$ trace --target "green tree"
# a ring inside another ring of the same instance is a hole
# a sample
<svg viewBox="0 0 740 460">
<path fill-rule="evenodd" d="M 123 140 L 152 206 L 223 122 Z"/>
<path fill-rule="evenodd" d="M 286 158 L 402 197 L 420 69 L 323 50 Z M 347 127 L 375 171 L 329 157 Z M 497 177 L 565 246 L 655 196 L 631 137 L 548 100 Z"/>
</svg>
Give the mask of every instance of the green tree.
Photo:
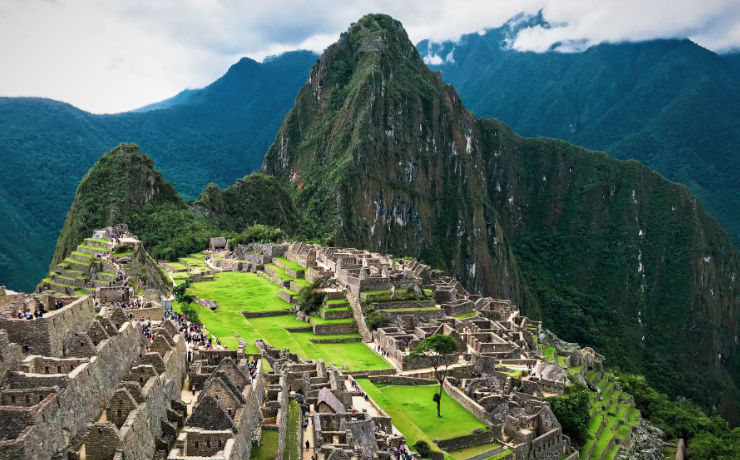
<svg viewBox="0 0 740 460">
<path fill-rule="evenodd" d="M 588 433 L 587 429 L 590 418 L 589 407 L 590 406 L 588 390 L 582 384 L 575 384 L 569 386 L 563 396 L 546 398 L 562 427 L 564 433 L 579 444 L 583 445 L 588 437 Z"/>
<path fill-rule="evenodd" d="M 173 289 L 173 293 L 177 302 L 184 302 L 184 298 L 183 297 L 190 286 L 191 285 L 191 281 L 190 280 L 186 280 L 186 281 L 178 285 Z"/>
<path fill-rule="evenodd" d="M 710 459 L 727 460 L 740 458 L 740 428 L 735 428 L 724 437 L 720 437 L 708 432 L 703 432 L 697 435 L 689 442 L 688 449 L 688 455 L 690 459 Z"/>
<path fill-rule="evenodd" d="M 300 310 L 307 314 L 309 314 L 318 311 L 323 301 L 323 296 L 317 289 L 319 285 L 319 279 L 309 286 L 304 287 L 301 289 L 296 297 L 297 304 Z"/>
<path fill-rule="evenodd" d="M 387 314 L 386 314 L 381 311 L 373 311 L 366 316 L 366 324 L 368 328 L 372 331 L 385 326 L 389 324 L 390 320 Z"/>
<path fill-rule="evenodd" d="M 423 357 L 429 360 L 435 376 L 439 383 L 439 392 L 435 395 L 434 399 L 437 409 L 437 416 L 441 418 L 441 413 L 440 408 L 444 382 L 448 373 L 449 361 L 449 357 L 457 351 L 457 344 L 451 336 L 440 334 L 434 334 L 420 342 L 410 353 L 411 358 L 419 357 Z"/>
</svg>

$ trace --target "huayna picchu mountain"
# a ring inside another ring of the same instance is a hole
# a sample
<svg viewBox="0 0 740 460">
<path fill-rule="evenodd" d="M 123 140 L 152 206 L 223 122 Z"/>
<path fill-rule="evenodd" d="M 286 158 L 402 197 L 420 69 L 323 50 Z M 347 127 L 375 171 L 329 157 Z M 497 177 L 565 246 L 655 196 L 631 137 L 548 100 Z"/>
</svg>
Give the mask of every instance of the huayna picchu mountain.
<svg viewBox="0 0 740 460">
<path fill-rule="evenodd" d="M 336 244 L 418 257 L 461 278 L 465 285 L 487 294 L 515 299 L 525 314 L 541 319 L 562 338 L 593 346 L 610 358 L 610 364 L 645 374 L 657 388 L 672 395 L 686 395 L 738 423 L 740 363 L 737 350 L 740 256 L 725 232 L 686 187 L 671 182 L 636 161 L 622 161 L 557 140 L 521 138 L 500 121 L 477 119 L 466 109 L 454 89 L 426 67 L 399 22 L 385 15 L 369 15 L 352 25 L 316 63 L 264 160 L 262 171 L 276 177 L 290 188 L 306 234 L 332 234 Z"/>
<path fill-rule="evenodd" d="M 140 152 L 136 144 L 120 144 L 98 160 L 83 178 L 80 183 L 58 239 L 50 270 L 69 257 L 93 230 L 123 223 L 144 243 L 148 254 L 157 259 L 173 259 L 206 246 L 211 235 L 222 232 L 233 234 L 256 222 L 293 231 L 298 221 L 289 195 L 275 178 L 257 173 L 242 178 L 226 190 L 222 190 L 212 183 L 207 186 L 197 201 L 186 203 L 171 184 L 155 169 L 153 160 Z"/>
</svg>

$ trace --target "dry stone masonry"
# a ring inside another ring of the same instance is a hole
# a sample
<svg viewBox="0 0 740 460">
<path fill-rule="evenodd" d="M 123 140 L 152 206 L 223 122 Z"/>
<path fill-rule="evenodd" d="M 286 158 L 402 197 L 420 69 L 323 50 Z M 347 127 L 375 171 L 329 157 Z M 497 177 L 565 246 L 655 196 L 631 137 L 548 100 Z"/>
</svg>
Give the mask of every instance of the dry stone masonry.
<svg viewBox="0 0 740 460">
<path fill-rule="evenodd" d="M 469 294 L 459 282 L 415 260 L 404 260 L 356 249 L 317 246 L 303 243 L 239 245 L 230 251 L 225 238 L 212 238 L 201 263 L 190 259 L 162 265 L 175 279 L 210 280 L 220 271 L 253 271 L 280 286 L 288 303 L 307 282 L 317 282 L 324 300 L 317 320 L 296 310 L 244 313 L 246 317 L 293 314 L 307 325 L 294 330 L 314 332 L 316 343 L 363 342 L 384 356 L 392 368 L 372 371 L 353 371 L 315 360 L 306 360 L 287 349 L 279 350 L 255 336 L 258 353 L 246 353 L 244 339 L 235 350 L 190 340 L 188 320 L 170 312 L 166 292 L 137 292 L 126 272 L 128 254 L 142 244 L 120 226 L 96 231 L 30 295 L 0 290 L 0 459 L 250 459 L 253 447 L 276 442 L 277 456 L 297 458 L 306 444 L 315 460 L 366 459 L 392 460 L 400 450 L 413 450 L 390 416 L 364 391 L 356 378 L 364 377 L 377 384 L 398 385 L 436 384 L 428 359 L 410 356 L 415 346 L 434 333 L 451 336 L 457 344 L 457 351 L 448 357 L 449 373 L 443 387 L 449 396 L 485 424 L 486 429 L 435 442 L 434 451 L 450 451 L 496 444 L 505 458 L 520 460 L 579 458 L 544 397 L 563 394 L 570 379 L 594 386 L 585 376 L 588 371 L 600 372 L 604 358 L 591 349 L 563 342 L 536 322 L 522 316 L 512 302 Z M 372 311 L 384 314 L 388 323 L 371 331 L 365 319 Z M 219 313 L 217 303 L 199 298 L 198 303 Z M 360 336 L 336 338 L 320 336 L 355 333 Z M 636 444 L 638 438 L 630 436 L 624 444 Z M 552 357 L 544 356 L 544 346 L 552 350 Z"/>
</svg>

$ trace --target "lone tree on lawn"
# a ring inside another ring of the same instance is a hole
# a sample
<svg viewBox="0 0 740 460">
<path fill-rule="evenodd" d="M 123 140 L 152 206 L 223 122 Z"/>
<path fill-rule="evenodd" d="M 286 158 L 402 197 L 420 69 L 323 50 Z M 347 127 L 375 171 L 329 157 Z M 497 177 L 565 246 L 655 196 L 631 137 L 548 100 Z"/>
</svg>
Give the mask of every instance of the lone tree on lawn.
<svg viewBox="0 0 740 460">
<path fill-rule="evenodd" d="M 457 342 L 449 335 L 436 334 L 426 338 L 417 345 L 410 353 L 410 357 L 425 357 L 429 359 L 431 366 L 434 370 L 434 374 L 439 383 L 439 393 L 434 395 L 434 400 L 437 406 L 437 416 L 441 417 L 440 409 L 443 386 L 448 370 L 448 357 L 457 351 Z"/>
</svg>

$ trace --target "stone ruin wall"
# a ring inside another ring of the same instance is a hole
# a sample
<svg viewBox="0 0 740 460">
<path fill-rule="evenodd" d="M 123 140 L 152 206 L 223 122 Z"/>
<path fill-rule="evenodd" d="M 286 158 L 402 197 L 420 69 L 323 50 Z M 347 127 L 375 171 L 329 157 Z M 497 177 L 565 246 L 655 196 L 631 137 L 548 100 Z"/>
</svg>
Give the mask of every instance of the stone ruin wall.
<svg viewBox="0 0 740 460">
<path fill-rule="evenodd" d="M 62 357 L 66 343 L 75 336 L 75 330 L 80 327 L 88 330 L 95 317 L 94 300 L 89 296 L 85 296 L 60 309 L 49 312 L 42 317 L 31 320 L 0 317 L 0 329 L 6 330 L 10 341 L 26 348 L 28 354 L 34 354 L 57 357 Z"/>
<path fill-rule="evenodd" d="M 8 381 L 10 388 L 19 388 L 32 389 L 38 387 L 58 386 L 60 389 L 55 398 L 37 414 L 34 425 L 20 437 L 14 440 L 0 442 L 0 458 L 13 458 L 10 452 L 19 451 L 27 458 L 49 458 L 51 454 L 65 448 L 70 440 L 86 429 L 88 422 L 97 417 L 104 407 L 109 397 L 137 357 L 141 338 L 138 332 L 131 323 L 126 323 L 117 334 L 101 344 L 99 353 L 88 362 L 79 366 L 71 373 L 56 377 L 37 374 L 29 374 L 13 371 L 9 372 Z"/>
</svg>

